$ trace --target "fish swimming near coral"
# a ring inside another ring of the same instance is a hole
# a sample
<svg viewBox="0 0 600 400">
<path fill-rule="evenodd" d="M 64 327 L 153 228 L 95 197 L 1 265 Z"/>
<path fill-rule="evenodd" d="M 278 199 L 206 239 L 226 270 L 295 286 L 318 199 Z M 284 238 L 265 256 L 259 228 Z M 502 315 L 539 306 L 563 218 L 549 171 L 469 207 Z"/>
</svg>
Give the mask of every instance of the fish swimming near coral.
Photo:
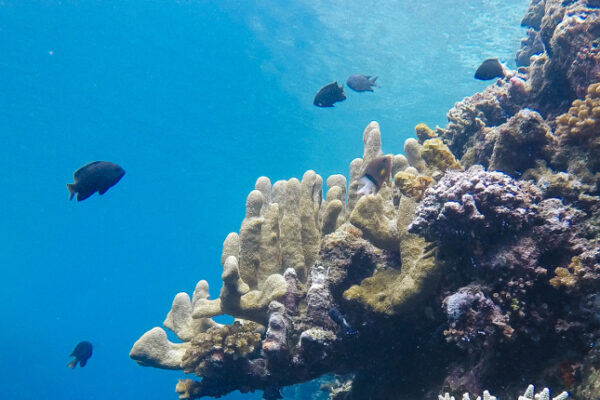
<svg viewBox="0 0 600 400">
<path fill-rule="evenodd" d="M 88 341 L 83 341 L 78 343 L 74 349 L 70 356 L 75 358 L 67 365 L 73 370 L 79 362 L 80 367 L 84 367 L 89 359 L 92 355 L 92 344 Z"/>
<path fill-rule="evenodd" d="M 496 78 L 501 78 L 505 76 L 505 71 L 503 66 L 497 58 L 488 58 L 482 62 L 476 71 L 474 77 L 479 80 L 490 80 Z"/>
<path fill-rule="evenodd" d="M 333 82 L 326 85 L 319 90 L 314 99 L 313 104 L 319 107 L 333 107 L 335 102 L 343 101 L 347 98 L 344 92 L 343 85 L 339 86 L 337 82 Z"/>
<path fill-rule="evenodd" d="M 328 314 L 333 321 L 344 329 L 344 334 L 348 336 L 356 335 L 358 332 L 350 326 L 346 319 L 339 309 L 334 307 L 328 310 Z"/>
<path fill-rule="evenodd" d="M 356 195 L 365 195 L 377 193 L 383 184 L 390 179 L 391 171 L 391 156 L 378 157 L 372 160 L 365 169 L 363 174 L 358 181 L 359 188 Z"/>
<path fill-rule="evenodd" d="M 361 92 L 368 91 L 373 92 L 372 86 L 380 87 L 375 81 L 379 78 L 376 76 L 368 76 L 360 74 L 353 74 L 348 78 L 346 83 L 348 87 L 357 92 Z"/>
<path fill-rule="evenodd" d="M 102 195 L 111 187 L 115 185 L 123 176 L 126 172 L 120 166 L 111 162 L 103 161 L 95 161 L 85 165 L 74 172 L 74 184 L 67 184 L 71 200 L 77 193 L 77 201 L 81 201 L 86 199 L 96 192 Z"/>
</svg>

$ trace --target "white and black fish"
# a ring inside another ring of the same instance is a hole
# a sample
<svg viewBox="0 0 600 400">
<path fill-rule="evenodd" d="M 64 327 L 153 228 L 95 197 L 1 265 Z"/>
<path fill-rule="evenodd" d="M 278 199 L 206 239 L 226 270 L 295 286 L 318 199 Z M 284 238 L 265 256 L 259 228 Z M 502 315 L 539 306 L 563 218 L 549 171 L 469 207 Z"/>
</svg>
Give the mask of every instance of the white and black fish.
<svg viewBox="0 0 600 400">
<path fill-rule="evenodd" d="M 372 160 L 366 167 L 363 174 L 358 180 L 359 187 L 356 195 L 368 195 L 377 193 L 383 184 L 385 182 L 389 181 L 391 173 L 391 157 L 389 156 L 378 157 Z"/>
</svg>

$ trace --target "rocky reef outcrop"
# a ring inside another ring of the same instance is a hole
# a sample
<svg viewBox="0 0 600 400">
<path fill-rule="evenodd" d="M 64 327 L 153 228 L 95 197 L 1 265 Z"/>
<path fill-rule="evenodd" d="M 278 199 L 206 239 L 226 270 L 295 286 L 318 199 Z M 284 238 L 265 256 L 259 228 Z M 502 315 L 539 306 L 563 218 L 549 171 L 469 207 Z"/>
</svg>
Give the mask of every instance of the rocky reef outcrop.
<svg viewBox="0 0 600 400">
<path fill-rule="evenodd" d="M 129 355 L 142 366 L 181 370 L 199 378 L 181 380 L 176 386 L 180 399 L 218 397 L 233 391 L 263 391 L 264 399 L 281 399 L 280 388 L 326 376 L 339 376 L 324 386 L 331 399 L 431 399 L 443 392 L 481 394 L 485 388 L 504 398 L 516 398 L 525 381 L 570 392 L 573 399 L 592 399 L 599 387 L 600 312 L 600 82 L 597 47 L 600 40 L 600 5 L 592 1 L 533 0 L 522 24 L 530 27 L 517 58 L 521 67 L 450 109 L 447 127 L 432 129 L 421 123 L 415 128 L 416 138 L 407 139 L 402 154 L 390 154 L 392 178 L 376 194 L 359 195 L 358 181 L 371 160 L 382 155 L 380 126 L 372 121 L 363 132 L 364 154 L 350 163 L 348 178 L 336 174 L 324 180 L 312 170 L 301 178 L 272 183 L 266 176 L 258 179 L 246 202 L 246 214 L 239 229 L 225 238 L 221 259 L 223 283 L 217 297 L 211 298 L 207 282 L 199 281 L 191 298 L 186 292 L 177 294 L 163 324 L 181 341 L 172 343 L 162 327 L 152 328 L 135 343 Z M 218 324 L 211 318 L 225 314 L 235 318 L 232 324 Z M 534 398 L 532 389 L 522 398 Z"/>
</svg>

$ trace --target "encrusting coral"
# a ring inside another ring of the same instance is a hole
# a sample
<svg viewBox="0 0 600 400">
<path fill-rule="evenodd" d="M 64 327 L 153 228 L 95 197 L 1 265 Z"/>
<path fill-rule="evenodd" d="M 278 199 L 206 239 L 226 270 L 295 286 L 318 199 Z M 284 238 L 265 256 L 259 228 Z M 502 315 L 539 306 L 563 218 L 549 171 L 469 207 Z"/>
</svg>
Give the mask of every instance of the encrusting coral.
<svg viewBox="0 0 600 400">
<path fill-rule="evenodd" d="M 281 398 L 279 389 L 330 374 L 343 374 L 345 383 L 332 386 L 330 399 L 430 399 L 444 392 L 467 392 L 463 400 L 487 387 L 505 398 L 515 398 L 523 379 L 572 391 L 574 399 L 588 399 L 600 386 L 600 225 L 600 85 L 600 6 L 588 1 L 533 0 L 523 23 L 530 27 L 519 56 L 521 67 L 450 109 L 447 126 L 433 130 L 423 123 L 415 127 L 416 138 L 406 140 L 403 154 L 389 154 L 392 180 L 384 182 L 377 193 L 365 195 L 358 192 L 358 181 L 371 161 L 384 155 L 379 124 L 373 121 L 363 130 L 363 157 L 351 160 L 348 178 L 335 174 L 325 180 L 326 192 L 323 199 L 323 179 L 312 170 L 299 179 L 272 182 L 261 176 L 247 198 L 245 216 L 238 231 L 225 238 L 221 259 L 223 282 L 218 297 L 210 299 L 207 281 L 199 281 L 191 298 L 184 292 L 176 295 L 163 326 L 174 332 L 181 343 L 170 342 L 163 327 L 152 328 L 135 343 L 129 355 L 141 365 L 192 372 L 201 380 L 181 379 L 175 388 L 181 399 L 219 397 L 237 389 L 244 393 L 262 389 L 265 400 Z M 550 400 L 547 389 L 535 395 L 532 386 L 519 400 Z M 235 319 L 232 324 L 218 324 L 211 318 L 227 314 Z M 483 400 L 495 398 L 484 391 Z M 554 400 L 565 400 L 566 392 Z"/>
</svg>

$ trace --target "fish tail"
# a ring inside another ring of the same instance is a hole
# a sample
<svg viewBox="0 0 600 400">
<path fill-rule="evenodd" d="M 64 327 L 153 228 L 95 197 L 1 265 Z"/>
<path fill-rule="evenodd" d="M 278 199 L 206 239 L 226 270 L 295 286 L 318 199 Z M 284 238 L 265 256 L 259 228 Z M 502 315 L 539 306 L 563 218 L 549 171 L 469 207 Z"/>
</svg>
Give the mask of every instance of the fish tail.
<svg viewBox="0 0 600 400">
<path fill-rule="evenodd" d="M 70 196 L 69 199 L 72 200 L 76 192 L 75 185 L 73 184 L 68 184 L 66 185 L 69 191 Z"/>
<path fill-rule="evenodd" d="M 74 369 L 77 363 L 77 359 L 74 359 L 74 360 L 67 364 L 67 366 L 71 368 L 72 369 Z"/>
<path fill-rule="evenodd" d="M 378 76 L 371 76 L 373 77 L 369 77 L 369 80 L 371 84 L 377 87 L 380 87 L 380 85 L 376 83 L 376 81 L 378 78 Z"/>
</svg>

